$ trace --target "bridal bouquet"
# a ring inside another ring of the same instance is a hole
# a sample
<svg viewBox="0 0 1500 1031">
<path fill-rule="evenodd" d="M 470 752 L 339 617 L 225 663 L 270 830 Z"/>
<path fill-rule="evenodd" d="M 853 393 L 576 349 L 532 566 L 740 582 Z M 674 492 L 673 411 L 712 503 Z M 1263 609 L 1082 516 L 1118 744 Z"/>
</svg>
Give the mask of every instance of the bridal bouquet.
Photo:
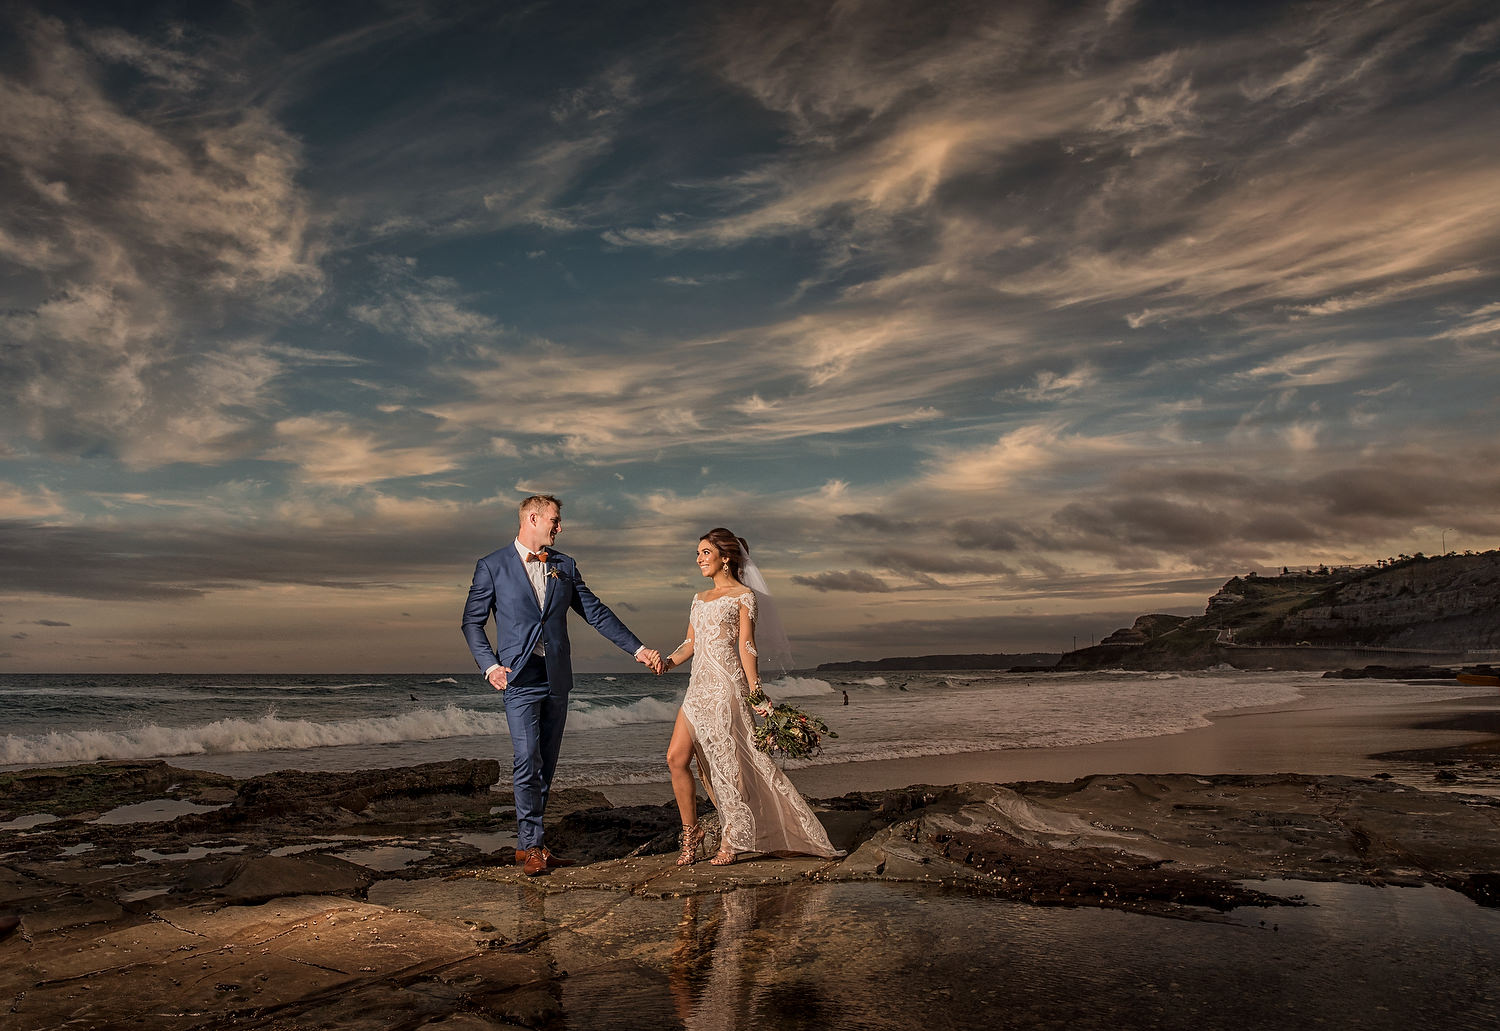
<svg viewBox="0 0 1500 1031">
<path fill-rule="evenodd" d="M 780 703 L 775 705 L 756 727 L 753 741 L 758 749 L 771 755 L 796 760 L 805 759 L 820 752 L 822 738 L 837 738 L 837 734 L 822 720 L 786 703 Z M 763 690 L 757 690 L 748 700 L 752 708 L 766 705 L 768 700 Z"/>
</svg>

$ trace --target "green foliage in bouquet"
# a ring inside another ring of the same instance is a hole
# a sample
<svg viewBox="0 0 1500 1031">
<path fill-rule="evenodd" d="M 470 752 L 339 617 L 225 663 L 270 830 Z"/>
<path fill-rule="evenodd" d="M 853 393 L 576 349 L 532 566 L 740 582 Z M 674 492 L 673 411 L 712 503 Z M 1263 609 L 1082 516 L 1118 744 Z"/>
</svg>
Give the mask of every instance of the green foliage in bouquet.
<svg viewBox="0 0 1500 1031">
<path fill-rule="evenodd" d="M 837 734 L 831 730 L 823 720 L 786 703 L 778 703 L 757 724 L 754 735 L 755 746 L 765 753 L 787 759 L 800 760 L 818 754 L 823 738 L 837 738 Z M 752 707 L 763 706 L 769 701 L 763 691 L 758 690 L 748 699 Z"/>
</svg>

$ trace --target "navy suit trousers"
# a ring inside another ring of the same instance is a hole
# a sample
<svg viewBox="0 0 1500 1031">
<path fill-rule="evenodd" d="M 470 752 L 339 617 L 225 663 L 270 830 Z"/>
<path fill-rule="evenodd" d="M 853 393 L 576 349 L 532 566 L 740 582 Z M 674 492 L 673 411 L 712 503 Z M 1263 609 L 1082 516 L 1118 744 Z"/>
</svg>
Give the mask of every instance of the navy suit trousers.
<svg viewBox="0 0 1500 1031">
<path fill-rule="evenodd" d="M 510 678 L 504 694 L 504 703 L 513 749 L 513 782 L 518 829 L 517 848 L 527 849 L 543 846 L 543 817 L 560 750 L 568 707 L 568 691 L 565 687 L 554 690 L 548 682 L 544 660 L 533 654 Z"/>
</svg>

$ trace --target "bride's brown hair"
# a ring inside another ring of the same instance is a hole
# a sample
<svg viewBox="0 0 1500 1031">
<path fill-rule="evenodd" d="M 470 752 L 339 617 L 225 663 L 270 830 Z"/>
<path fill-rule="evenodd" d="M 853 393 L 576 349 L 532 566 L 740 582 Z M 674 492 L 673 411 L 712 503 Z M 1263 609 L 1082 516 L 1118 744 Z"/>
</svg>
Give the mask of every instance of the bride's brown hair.
<svg viewBox="0 0 1500 1031">
<path fill-rule="evenodd" d="M 748 543 L 726 528 L 717 526 L 700 536 L 700 540 L 705 540 L 714 546 L 727 563 L 731 575 L 737 581 L 741 580 L 740 568 L 748 553 Z"/>
</svg>

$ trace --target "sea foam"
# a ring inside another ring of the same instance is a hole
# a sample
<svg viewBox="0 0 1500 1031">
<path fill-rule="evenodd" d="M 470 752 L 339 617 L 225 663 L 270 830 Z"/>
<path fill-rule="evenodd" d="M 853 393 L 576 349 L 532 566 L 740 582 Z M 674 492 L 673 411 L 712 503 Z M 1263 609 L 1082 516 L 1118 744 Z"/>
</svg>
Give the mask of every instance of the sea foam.
<svg viewBox="0 0 1500 1031">
<path fill-rule="evenodd" d="M 567 726 L 569 730 L 593 730 L 622 725 L 674 721 L 679 707 L 674 703 L 650 697 L 646 697 L 622 706 L 589 707 L 586 703 L 575 702 L 570 707 Z"/>
<path fill-rule="evenodd" d="M 776 701 L 791 697 L 814 697 L 833 693 L 833 687 L 827 682 L 818 678 L 798 677 L 789 675 L 764 684 L 769 696 Z"/>
<path fill-rule="evenodd" d="M 282 718 L 272 713 L 256 719 L 230 718 L 187 727 L 164 727 L 153 724 L 117 731 L 84 729 L 29 736 L 7 735 L 0 737 L 0 765 L 34 765 L 51 763 L 284 750 L 433 740 L 467 736 L 488 736 L 507 732 L 505 714 L 478 712 L 451 706 L 440 710 L 422 709 L 400 715 L 328 722 Z"/>
</svg>

